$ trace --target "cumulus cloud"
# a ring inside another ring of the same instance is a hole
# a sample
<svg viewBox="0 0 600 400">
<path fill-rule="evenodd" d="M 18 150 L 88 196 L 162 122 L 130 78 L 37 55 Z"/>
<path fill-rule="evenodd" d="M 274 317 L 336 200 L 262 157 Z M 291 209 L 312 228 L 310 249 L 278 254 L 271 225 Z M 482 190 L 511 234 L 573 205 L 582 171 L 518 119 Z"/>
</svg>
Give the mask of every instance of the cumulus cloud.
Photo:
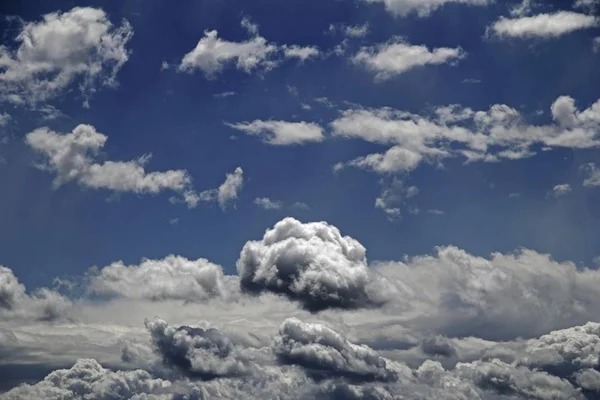
<svg viewBox="0 0 600 400">
<path fill-rule="evenodd" d="M 362 25 L 347 25 L 341 24 L 333 25 L 333 24 L 329 26 L 328 32 L 332 33 L 339 32 L 345 36 L 351 38 L 361 38 L 367 36 L 369 32 L 369 25 L 370 24 L 366 23 Z"/>
<path fill-rule="evenodd" d="M 312 375 L 318 377 L 320 373 L 325 378 L 336 376 L 347 377 L 356 380 L 378 380 L 382 381 L 397 380 L 398 375 L 390 361 L 380 356 L 373 350 L 367 346 L 354 344 L 350 342 L 342 335 L 327 326 L 320 324 L 305 323 L 295 318 L 291 318 L 284 321 L 279 329 L 279 333 L 274 340 L 274 351 L 283 362 L 298 365 L 312 372 Z"/>
<path fill-rule="evenodd" d="M 572 189 L 570 185 L 568 184 L 560 184 L 553 187 L 552 192 L 553 196 L 557 197 L 561 197 L 566 195 L 570 193 Z"/>
<path fill-rule="evenodd" d="M 600 25 L 600 20 L 594 16 L 568 11 L 561 11 L 551 14 L 540 14 L 532 16 L 525 16 L 517 18 L 501 18 L 490 26 L 487 31 L 489 35 L 493 35 L 502 38 L 538 38 L 545 39 L 554 38 L 579 30 L 592 28 Z"/>
<path fill-rule="evenodd" d="M 0 46 L 0 99 L 17 104 L 33 104 L 52 99 L 65 91 L 71 85 L 76 83 L 86 99 L 101 86 L 115 86 L 117 73 L 128 60 L 130 52 L 126 47 L 133 34 L 131 26 L 125 19 L 119 27 L 112 24 L 103 10 L 89 7 L 77 7 L 65 12 L 55 12 L 44 15 L 41 21 L 25 22 L 19 26 L 19 30 L 15 39 L 17 46 L 13 50 L 6 44 Z"/>
<path fill-rule="evenodd" d="M 68 319 L 70 309 L 72 304 L 70 300 L 57 292 L 46 288 L 41 288 L 36 290 L 32 293 L 28 294 L 24 285 L 20 283 L 18 279 L 14 274 L 12 270 L 6 267 L 0 266 L 0 316 L 5 320 L 36 321 L 51 321 L 61 319 Z"/>
<path fill-rule="evenodd" d="M 280 46 L 275 43 L 270 43 L 258 33 L 258 26 L 245 17 L 241 23 L 251 36 L 248 40 L 240 42 L 233 42 L 219 38 L 217 30 L 208 30 L 204 32 L 204 36 L 197 44 L 193 50 L 184 55 L 178 67 L 179 72 L 192 72 L 200 69 L 208 79 L 213 78 L 223 70 L 226 66 L 234 63 L 237 69 L 250 73 L 255 71 L 264 72 L 271 70 L 280 64 L 283 58 L 296 58 L 302 61 L 318 56 L 320 52 L 318 48 L 313 46 L 284 45 Z"/>
<path fill-rule="evenodd" d="M 0 114 L 0 128 L 1 128 L 9 124 L 12 119 L 11 115 L 5 112 L 1 113 Z"/>
<path fill-rule="evenodd" d="M 127 266 L 121 261 L 113 263 L 91 274 L 88 290 L 92 293 L 131 299 L 144 299 L 154 301 L 174 300 L 191 301 L 206 301 L 216 297 L 225 298 L 230 294 L 228 284 L 223 274 L 222 267 L 212 263 L 205 259 L 189 260 L 183 257 L 171 255 L 161 260 L 155 260 L 145 259 L 138 265 Z"/>
<path fill-rule="evenodd" d="M 342 236 L 337 228 L 324 222 L 303 223 L 293 218 L 285 218 L 266 232 L 262 240 L 246 242 L 237 262 L 237 268 L 242 288 L 250 292 L 257 293 L 267 291 L 284 295 L 294 301 L 298 301 L 302 307 L 314 312 L 332 308 L 349 309 L 379 305 L 384 302 L 383 293 L 377 293 L 376 284 L 367 267 L 365 249 L 359 242 L 348 236 Z"/>
<path fill-rule="evenodd" d="M 419 115 L 389 108 L 371 109 L 354 108 L 343 111 L 339 117 L 330 123 L 333 136 L 364 140 L 369 142 L 392 146 L 383 153 L 375 153 L 335 165 L 336 171 L 348 166 L 372 170 L 381 174 L 410 172 L 423 162 L 436 163 L 447 157 L 464 157 L 467 162 L 497 162 L 503 159 L 521 159 L 535 155 L 534 145 L 541 145 L 547 148 L 560 147 L 577 149 L 598 147 L 600 143 L 598 136 L 600 125 L 600 100 L 583 110 L 578 109 L 574 99 L 568 96 L 559 96 L 551 106 L 551 110 L 554 123 L 540 126 L 528 124 L 523 116 L 515 109 L 506 105 L 497 104 L 484 111 L 477 111 L 457 105 L 436 107 L 431 115 Z"/>
<path fill-rule="evenodd" d="M 255 198 L 254 203 L 257 206 L 266 210 L 278 210 L 282 208 L 284 204 L 280 201 L 272 200 L 271 199 L 267 197 L 262 197 L 264 198 Z"/>
<path fill-rule="evenodd" d="M 186 170 L 171 170 L 163 172 L 146 172 L 144 167 L 151 157 L 150 153 L 135 160 L 123 162 L 119 161 L 107 161 L 103 163 L 96 162 L 95 158 L 105 145 L 108 138 L 104 134 L 97 132 L 93 126 L 80 124 L 71 133 L 63 134 L 55 132 L 46 127 L 36 129 L 26 135 L 26 143 L 36 152 L 42 156 L 44 162 L 37 167 L 56 173 L 53 182 L 55 189 L 70 181 L 76 181 L 80 186 L 96 189 L 104 189 L 116 192 L 131 192 L 139 194 L 156 194 L 166 190 L 170 190 L 182 194 L 191 190 L 191 178 Z"/>
<path fill-rule="evenodd" d="M 257 136 L 261 137 L 264 142 L 273 145 L 294 145 L 312 142 L 320 142 L 324 140 L 323 131 L 322 127 L 315 123 L 301 122 L 292 122 L 268 120 L 266 121 L 256 120 L 252 122 L 237 123 L 235 124 L 226 123 L 232 128 L 241 131 L 249 135 Z"/>
<path fill-rule="evenodd" d="M 388 11 L 393 14 L 399 16 L 406 16 L 411 13 L 416 13 L 417 16 L 422 17 L 427 17 L 434 11 L 446 4 L 462 4 L 478 6 L 483 6 L 489 4 L 489 0 L 362 0 L 371 3 L 383 3 Z"/>
<path fill-rule="evenodd" d="M 352 60 L 355 64 L 364 66 L 368 70 L 372 72 L 377 80 L 386 80 L 415 68 L 431 65 L 450 64 L 456 62 L 465 57 L 464 51 L 460 48 L 436 48 L 431 50 L 425 46 L 413 45 L 399 39 L 392 39 L 386 43 L 375 46 L 361 48 L 359 52 L 354 55 Z"/>
<path fill-rule="evenodd" d="M 419 193 L 419 189 L 415 186 L 405 187 L 403 182 L 395 177 L 389 186 L 384 187 L 380 195 L 376 200 L 375 207 L 382 210 L 387 215 L 390 220 L 395 220 L 401 218 L 402 212 L 400 207 L 404 205 L 405 200 L 415 196 Z"/>
<path fill-rule="evenodd" d="M 165 365 L 176 369 L 184 374 L 206 380 L 229 376 L 242 376 L 250 373 L 252 366 L 251 360 L 245 358 L 245 353 L 237 351 L 236 346 L 228 337 L 219 330 L 214 328 L 205 329 L 194 327 L 184 326 L 176 327 L 169 325 L 166 321 L 156 318 L 151 321 L 146 321 L 146 327 L 151 336 L 152 342 Z"/>
</svg>

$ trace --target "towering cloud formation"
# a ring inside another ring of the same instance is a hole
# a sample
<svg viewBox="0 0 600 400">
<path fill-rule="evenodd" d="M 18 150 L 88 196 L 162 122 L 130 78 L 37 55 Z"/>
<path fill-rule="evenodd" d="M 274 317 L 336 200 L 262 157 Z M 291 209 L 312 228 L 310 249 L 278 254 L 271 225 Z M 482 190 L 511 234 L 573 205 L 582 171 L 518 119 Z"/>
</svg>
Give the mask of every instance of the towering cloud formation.
<svg viewBox="0 0 600 400">
<path fill-rule="evenodd" d="M 376 293 L 374 279 L 366 264 L 366 250 L 359 242 L 350 237 L 341 235 L 338 229 L 324 222 L 304 223 L 292 218 L 285 218 L 264 234 L 263 240 L 247 242 L 242 250 L 237 266 L 242 288 L 250 292 L 257 293 L 268 291 L 285 295 L 292 300 L 297 301 L 306 309 L 315 312 L 330 308 L 344 308 L 348 309 L 373 306 L 383 304 L 383 299 L 380 293 Z"/>
</svg>

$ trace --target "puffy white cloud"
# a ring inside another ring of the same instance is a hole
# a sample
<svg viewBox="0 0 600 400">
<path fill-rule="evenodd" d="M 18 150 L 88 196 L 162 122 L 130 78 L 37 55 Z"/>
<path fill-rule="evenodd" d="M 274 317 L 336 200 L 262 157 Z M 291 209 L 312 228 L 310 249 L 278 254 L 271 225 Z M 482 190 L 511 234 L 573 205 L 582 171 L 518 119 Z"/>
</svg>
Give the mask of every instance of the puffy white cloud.
<svg viewBox="0 0 600 400">
<path fill-rule="evenodd" d="M 469 162 L 481 161 L 496 162 L 505 159 L 517 159 L 530 157 L 536 154 L 533 146 L 576 148 L 594 148 L 599 146 L 600 110 L 600 100 L 581 111 L 576 107 L 575 100 L 567 96 L 561 96 L 550 106 L 554 123 L 540 126 L 530 125 L 516 109 L 506 105 L 494 105 L 485 111 L 478 111 L 455 105 L 434 108 L 432 115 L 419 115 L 388 108 L 372 109 L 349 109 L 342 112 L 341 116 L 331 122 L 332 134 L 350 139 L 359 138 L 369 142 L 392 145 L 386 152 L 372 154 L 336 165 L 336 170 L 349 166 L 370 169 L 379 173 L 396 173 L 407 172 L 415 168 L 422 162 L 435 163 L 446 157 L 464 157 Z"/>
<path fill-rule="evenodd" d="M 586 187 L 599 187 L 600 185 L 600 169 L 598 169 L 594 163 L 589 163 L 583 167 L 588 173 L 588 177 L 584 180 L 583 185 Z"/>
<path fill-rule="evenodd" d="M 345 36 L 351 38 L 361 38 L 366 36 L 369 32 L 369 25 L 370 24 L 366 23 L 362 25 L 346 25 L 340 24 L 334 25 L 330 25 L 328 30 L 330 33 L 341 32 Z"/>
<path fill-rule="evenodd" d="M 56 173 L 53 183 L 56 188 L 70 181 L 75 181 L 82 186 L 97 189 L 104 189 L 117 192 L 131 192 L 141 194 L 156 194 L 163 191 L 168 190 L 183 194 L 191 190 L 191 178 L 186 170 L 171 170 L 163 172 L 146 172 L 144 167 L 150 160 L 152 154 L 147 154 L 135 160 L 123 162 L 117 161 L 95 162 L 94 157 L 102 150 L 108 138 L 90 125 L 80 124 L 71 133 L 61 134 L 53 131 L 46 127 L 36 129 L 26 135 L 26 142 L 31 148 L 42 156 L 45 163 L 38 165 L 41 169 L 49 170 Z M 195 206 L 194 201 L 189 201 L 188 206 Z"/>
<path fill-rule="evenodd" d="M 183 257 L 171 255 L 161 260 L 155 260 L 145 259 L 138 265 L 127 266 L 121 261 L 113 263 L 97 271 L 92 271 L 87 290 L 92 293 L 132 299 L 145 299 L 153 301 L 175 300 L 190 301 L 205 301 L 217 297 L 227 298 L 234 287 L 230 288 L 223 274 L 222 267 L 212 263 L 205 259 L 189 260 Z"/>
<path fill-rule="evenodd" d="M 464 51 L 460 48 L 436 48 L 432 50 L 422 45 L 412 45 L 400 39 L 393 39 L 385 43 L 372 47 L 364 47 L 357 53 L 353 56 L 353 62 L 358 65 L 362 65 L 374 74 L 377 80 L 385 80 L 397 75 L 404 73 L 412 69 L 429 65 L 449 64 L 460 60 L 465 57 Z"/>
<path fill-rule="evenodd" d="M 242 188 L 244 180 L 243 175 L 243 171 L 241 167 L 237 167 L 234 172 L 227 174 L 224 182 L 219 187 L 217 193 L 217 200 L 221 208 L 225 209 L 230 202 L 235 201 L 238 197 L 238 195 Z"/>
<path fill-rule="evenodd" d="M 204 36 L 197 44 L 193 50 L 184 55 L 178 67 L 179 72 L 192 72 L 200 69 L 208 79 L 213 78 L 218 74 L 229 64 L 235 64 L 237 69 L 250 73 L 256 71 L 263 72 L 271 70 L 281 63 L 283 58 L 296 58 L 302 61 L 318 56 L 320 52 L 316 46 L 280 45 L 269 42 L 258 33 L 258 26 L 246 17 L 242 19 L 241 24 L 252 37 L 248 40 L 240 42 L 233 42 L 219 38 L 217 30 L 208 30 L 204 32 Z"/>
<path fill-rule="evenodd" d="M 531 9 L 534 4 L 534 0 L 522 0 L 522 2 L 514 5 L 510 10 L 510 12 L 511 16 L 516 17 L 523 17 L 528 15 L 531 13 Z"/>
<path fill-rule="evenodd" d="M 600 20 L 594 16 L 568 11 L 561 11 L 551 14 L 541 14 L 530 16 L 511 19 L 502 17 L 488 28 L 488 34 L 492 34 L 501 38 L 513 37 L 520 38 L 553 38 L 579 30 L 596 27 L 600 24 Z"/>
<path fill-rule="evenodd" d="M 405 16 L 414 12 L 420 17 L 425 17 L 431 14 L 432 12 L 446 4 L 456 3 L 461 4 L 481 6 L 489 4 L 489 0 L 362 0 L 371 3 L 383 3 L 388 11 L 394 15 Z"/>
<path fill-rule="evenodd" d="M 556 197 L 561 197 L 566 195 L 570 193 L 572 189 L 570 185 L 568 184 L 560 184 L 555 186 L 552 190 L 552 194 Z"/>
<path fill-rule="evenodd" d="M 382 210 L 387 214 L 389 219 L 393 220 L 401 218 L 402 212 L 399 206 L 403 206 L 406 199 L 416 196 L 419 192 L 418 187 L 412 186 L 406 188 L 401 180 L 394 178 L 389 186 L 384 187 L 380 195 L 376 200 L 375 207 Z"/>
<path fill-rule="evenodd" d="M 230 127 L 243 132 L 247 134 L 261 137 L 264 142 L 273 145 L 294 145 L 312 142 L 320 142 L 324 140 L 323 131 L 322 127 L 317 124 L 304 122 L 292 122 L 269 120 L 265 121 L 259 120 L 254 121 L 234 124 L 226 123 Z"/>
<path fill-rule="evenodd" d="M 11 115 L 5 112 L 1 113 L 0 114 L 0 128 L 1 128 L 7 125 L 12 119 Z"/>
<path fill-rule="evenodd" d="M 271 200 L 271 199 L 267 197 L 262 197 L 264 198 L 255 198 L 254 203 L 257 206 L 266 210 L 277 210 L 282 208 L 284 204 L 280 201 Z"/>
<path fill-rule="evenodd" d="M 5 320 L 32 321 L 50 321 L 62 319 L 68 319 L 71 306 L 71 301 L 57 292 L 46 288 L 41 288 L 36 290 L 32 293 L 28 294 L 24 285 L 19 282 L 18 278 L 14 275 L 12 270 L 6 267 L 0 266 L 0 317 Z"/>
<path fill-rule="evenodd" d="M 274 350 L 283 362 L 299 365 L 318 377 L 320 373 L 324 377 L 340 376 L 358 380 L 368 380 L 393 381 L 398 379 L 398 374 L 393 363 L 380 356 L 373 350 L 367 346 L 350 343 L 344 336 L 327 326 L 320 324 L 305 323 L 295 318 L 291 318 L 284 321 L 279 329 L 279 333 L 274 340 Z M 402 372 L 409 376 L 410 370 L 406 368 Z"/>
<path fill-rule="evenodd" d="M 366 262 L 365 248 L 356 240 L 347 236 L 342 236 L 338 229 L 324 222 L 304 223 L 292 218 L 284 218 L 271 229 L 267 230 L 262 240 L 246 242 L 236 264 L 242 288 L 250 292 L 258 293 L 267 291 L 284 295 L 294 301 L 298 301 L 306 309 L 314 312 L 332 308 L 350 309 L 376 306 L 384 302 L 385 293 L 381 293 L 369 271 Z"/>
<path fill-rule="evenodd" d="M 113 86 L 117 84 L 116 75 L 129 58 L 130 52 L 126 47 L 134 32 L 130 25 L 125 19 L 119 27 L 112 24 L 103 10 L 87 7 L 77 7 L 67 12 L 55 12 L 44 15 L 41 21 L 23 23 L 16 37 L 17 49 L 12 49 L 5 44 L 0 47 L 0 99 L 18 104 L 26 103 L 33 104 L 51 99 L 63 92 L 73 83 L 77 83 L 84 97 L 88 97 L 100 86 Z"/>
</svg>

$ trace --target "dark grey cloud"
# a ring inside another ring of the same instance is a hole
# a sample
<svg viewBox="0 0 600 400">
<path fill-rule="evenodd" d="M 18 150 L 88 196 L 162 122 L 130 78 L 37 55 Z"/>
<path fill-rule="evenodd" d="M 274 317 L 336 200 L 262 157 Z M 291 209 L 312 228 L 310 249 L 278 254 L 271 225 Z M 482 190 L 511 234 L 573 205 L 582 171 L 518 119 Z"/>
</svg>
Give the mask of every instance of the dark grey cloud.
<svg viewBox="0 0 600 400">
<path fill-rule="evenodd" d="M 380 306 L 387 300 L 384 292 L 368 268 L 366 258 L 366 250 L 358 241 L 348 236 L 342 236 L 337 228 L 324 222 L 304 223 L 289 217 L 282 220 L 266 232 L 262 240 L 247 242 L 243 248 L 237 264 L 241 287 L 252 294 L 267 291 L 284 295 L 294 301 L 298 301 L 302 307 L 312 312 L 316 312 L 331 308 L 351 309 Z"/>
</svg>

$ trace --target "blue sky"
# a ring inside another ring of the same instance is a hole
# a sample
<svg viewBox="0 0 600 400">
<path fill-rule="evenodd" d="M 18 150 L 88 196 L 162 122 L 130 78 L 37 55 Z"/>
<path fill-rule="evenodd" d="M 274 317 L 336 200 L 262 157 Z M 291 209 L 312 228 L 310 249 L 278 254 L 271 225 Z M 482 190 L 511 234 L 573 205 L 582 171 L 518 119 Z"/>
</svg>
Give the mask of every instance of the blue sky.
<svg viewBox="0 0 600 400">
<path fill-rule="evenodd" d="M 358 399 L 373 393 L 404 394 L 408 398 L 437 398 L 449 378 L 478 399 L 497 398 L 505 392 L 472 377 L 482 374 L 514 377 L 514 398 L 531 398 L 546 383 L 566 398 L 598 398 L 600 366 L 588 363 L 600 340 L 600 118 L 600 3 L 596 0 L 553 1 L 431 0 L 186 0 L 56 1 L 4 1 L 0 10 L 0 364 L 0 399 L 39 398 L 61 388 L 55 379 L 1 393 L 24 381 L 36 382 L 57 368 L 71 368 L 80 379 L 103 375 L 108 383 L 141 368 L 148 379 L 167 379 L 180 391 L 201 390 L 227 398 L 271 398 L 276 393 L 338 394 L 354 385 Z M 203 340 L 229 343 L 236 349 L 213 365 L 197 367 L 194 363 L 217 356 L 200 345 L 181 346 Z M 85 383 L 90 399 L 116 399 Z M 247 372 L 221 375 L 220 366 L 243 365 Z M 573 356 L 570 340 L 593 343 Z M 329 355 L 316 363 L 310 357 L 314 349 Z M 539 355 L 547 351 L 556 354 L 556 365 Z M 337 360 L 342 353 L 344 363 L 330 366 L 323 359 Z M 322 380 L 313 379 L 317 363 Z M 184 359 L 168 360 L 183 350 Z"/>
<path fill-rule="evenodd" d="M 104 9 L 113 24 L 127 18 L 135 32 L 127 47 L 132 53 L 117 75 L 118 87 L 101 89 L 91 98 L 89 110 L 82 107 L 82 98 L 73 87 L 47 102 L 65 115 L 47 122 L 32 110 L 3 103 L 2 108 L 13 117 L 2 132 L 9 141 L 1 149 L 5 162 L 0 170 L 0 181 L 6 190 L 0 201 L 2 262 L 19 271 L 22 281 L 35 285 L 46 284 L 56 275 L 78 274 L 91 265 L 103 266 L 118 258 L 132 264 L 143 257 L 161 257 L 170 253 L 208 257 L 232 272 L 242 244 L 288 214 L 304 220 L 328 220 L 367 245 L 369 259 L 391 259 L 428 252 L 437 245 L 454 244 L 480 255 L 526 247 L 590 265 L 597 252 L 600 233 L 599 189 L 584 188 L 580 166 L 598 159 L 598 150 L 555 149 L 526 159 L 464 165 L 464 159 L 445 159 L 442 166 L 425 164 L 399 178 L 419 188 L 419 195 L 409 200 L 411 208 L 443 210 L 444 215 L 404 213 L 401 220 L 391 222 L 373 204 L 381 189 L 378 175 L 352 168 L 334 175 L 333 165 L 383 148 L 360 140 L 332 140 L 293 146 L 269 146 L 223 124 L 256 120 L 310 121 L 326 127 L 346 107 L 345 102 L 371 108 L 387 107 L 419 113 L 453 103 L 481 111 L 496 103 L 518 108 L 529 123 L 551 122 L 550 105 L 560 95 L 571 95 L 583 109 L 598 99 L 599 53 L 592 50 L 592 42 L 599 29 L 583 29 L 551 39 L 485 39 L 485 29 L 512 5 L 499 3 L 484 7 L 448 4 L 425 19 L 413 14 L 400 18 L 385 11 L 383 5 L 338 1 L 285 2 L 183 1 L 175 8 L 162 1 L 125 1 L 117 5 L 91 1 L 87 5 Z M 128 192 L 113 198 L 111 191 L 84 189 L 72 182 L 52 191 L 52 175 L 31 167 L 36 156 L 22 141 L 26 133 L 43 125 L 65 134 L 81 123 L 90 124 L 109 138 L 103 151 L 106 159 L 126 161 L 152 152 L 148 170 L 188 169 L 196 188 L 217 187 L 227 174 L 241 165 L 246 181 L 234 207 L 223 212 L 213 205 L 188 210 L 185 205 L 168 203 L 169 193 L 143 197 Z M 215 30 L 227 41 L 245 41 L 249 35 L 239 23 L 244 16 L 250 18 L 269 42 L 318 47 L 324 54 L 344 40 L 343 32 L 329 33 L 329 25 L 369 26 L 366 36 L 350 40 L 350 49 L 381 43 L 396 35 L 429 48 L 460 46 L 468 55 L 455 65 L 436 65 L 417 68 L 378 83 L 371 73 L 349 61 L 349 56 L 324 56 L 301 63 L 291 60 L 268 72 L 248 74 L 230 65 L 210 80 L 200 70 L 190 74 L 160 69 L 163 61 L 176 65 L 194 47 L 205 30 Z M 57 10 L 69 11 L 73 2 L 50 2 L 33 7 L 15 1 L 2 8 L 5 15 L 16 15 L 28 21 Z M 288 205 L 279 210 L 264 210 L 252 204 L 255 197 L 268 197 Z M 571 184 L 572 192 L 561 198 L 547 198 L 547 193 L 557 184 Z M 18 23 L 6 19 L 3 30 L 9 47 Z M 569 1 L 540 5 L 541 11 L 571 9 Z M 307 204 L 311 210 L 289 208 L 295 201 Z M 326 97 L 333 104 L 330 108 L 314 100 Z M 220 99 L 214 95 L 227 92 L 236 93 Z"/>
</svg>

